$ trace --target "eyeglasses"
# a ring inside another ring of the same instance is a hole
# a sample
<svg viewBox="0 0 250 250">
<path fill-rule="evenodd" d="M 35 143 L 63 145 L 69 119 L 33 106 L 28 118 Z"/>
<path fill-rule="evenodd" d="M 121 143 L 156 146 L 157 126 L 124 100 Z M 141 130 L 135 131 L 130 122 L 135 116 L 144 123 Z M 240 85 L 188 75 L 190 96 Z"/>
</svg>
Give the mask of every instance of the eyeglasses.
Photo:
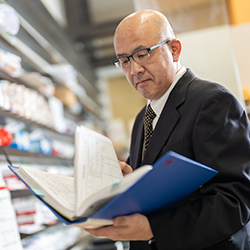
<svg viewBox="0 0 250 250">
<path fill-rule="evenodd" d="M 157 48 L 162 45 L 172 40 L 170 39 L 167 40 L 162 42 L 149 48 L 140 50 L 136 52 L 135 51 L 132 55 L 128 56 L 121 57 L 116 59 L 112 61 L 112 64 L 118 68 L 124 68 L 129 66 L 130 64 L 130 58 L 132 58 L 138 63 L 144 62 L 150 58 L 150 51 Z"/>
</svg>

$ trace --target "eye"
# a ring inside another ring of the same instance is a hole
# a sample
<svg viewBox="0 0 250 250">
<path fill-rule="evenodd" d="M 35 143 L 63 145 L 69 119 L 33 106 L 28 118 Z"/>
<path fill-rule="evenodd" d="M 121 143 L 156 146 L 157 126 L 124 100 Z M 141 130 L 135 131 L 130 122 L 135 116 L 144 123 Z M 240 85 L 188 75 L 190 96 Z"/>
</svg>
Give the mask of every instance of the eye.
<svg viewBox="0 0 250 250">
<path fill-rule="evenodd" d="M 138 60 L 144 60 L 148 58 L 148 51 L 146 50 L 142 50 L 140 51 L 139 51 L 134 55 L 137 59 Z"/>
<path fill-rule="evenodd" d="M 121 65 L 124 67 L 125 67 L 129 64 L 129 60 L 126 58 L 120 58 L 119 60 Z"/>
</svg>

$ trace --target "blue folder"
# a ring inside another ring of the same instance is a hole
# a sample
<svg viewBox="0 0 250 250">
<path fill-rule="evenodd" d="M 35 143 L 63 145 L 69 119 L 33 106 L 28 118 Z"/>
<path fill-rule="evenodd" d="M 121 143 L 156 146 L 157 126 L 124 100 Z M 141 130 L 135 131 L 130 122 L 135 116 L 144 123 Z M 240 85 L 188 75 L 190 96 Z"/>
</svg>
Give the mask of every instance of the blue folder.
<svg viewBox="0 0 250 250">
<path fill-rule="evenodd" d="M 112 220 L 117 216 L 123 215 L 127 215 L 135 213 L 141 213 L 146 215 L 152 212 L 158 211 L 162 209 L 168 209 L 172 207 L 177 203 L 195 191 L 217 174 L 218 172 L 213 169 L 172 151 L 169 151 L 153 164 L 153 168 L 143 176 L 134 184 L 124 192 L 114 198 L 96 212 L 87 218 L 79 219 L 75 221 L 71 221 L 64 217 L 43 201 L 41 197 L 32 190 L 30 191 L 39 198 L 57 217 L 60 221 L 67 225 L 86 222 L 87 227 L 95 227 L 112 224 Z M 9 166 L 13 173 L 16 174 L 12 169 L 14 166 Z"/>
</svg>

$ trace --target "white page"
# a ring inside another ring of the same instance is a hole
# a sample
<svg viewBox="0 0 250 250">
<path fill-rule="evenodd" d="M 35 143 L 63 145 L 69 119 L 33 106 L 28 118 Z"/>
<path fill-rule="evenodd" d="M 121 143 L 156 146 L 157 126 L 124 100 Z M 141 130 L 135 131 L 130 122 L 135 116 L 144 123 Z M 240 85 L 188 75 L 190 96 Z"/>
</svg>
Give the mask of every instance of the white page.
<svg viewBox="0 0 250 250">
<path fill-rule="evenodd" d="M 12 205 L 11 202 L 10 194 L 8 190 L 4 189 L 5 190 L 0 190 L 0 249 L 3 250 L 23 250 L 18 230 L 17 223 L 14 210 Z"/>
<path fill-rule="evenodd" d="M 75 142 L 76 140 L 75 168 L 76 202 L 77 216 L 81 215 L 82 211 L 78 211 L 82 203 L 88 197 L 94 193 L 100 190 L 104 187 L 111 184 L 115 180 L 123 178 L 119 163 L 111 140 L 104 136 L 82 126 L 77 128 Z"/>
<path fill-rule="evenodd" d="M 58 210 L 59 207 L 64 207 L 64 211 L 67 211 L 68 216 L 74 216 L 75 206 L 74 178 L 50 173 L 26 167 L 21 167 L 20 170 L 15 171 L 23 178 L 23 174 L 19 173 L 24 171 L 30 176 L 38 183 L 39 183 L 40 187 L 36 186 L 33 181 L 28 182 L 31 189 L 32 188 L 35 193 L 40 194 L 44 194 L 46 195 L 41 197 L 47 202 L 54 208 Z"/>
</svg>

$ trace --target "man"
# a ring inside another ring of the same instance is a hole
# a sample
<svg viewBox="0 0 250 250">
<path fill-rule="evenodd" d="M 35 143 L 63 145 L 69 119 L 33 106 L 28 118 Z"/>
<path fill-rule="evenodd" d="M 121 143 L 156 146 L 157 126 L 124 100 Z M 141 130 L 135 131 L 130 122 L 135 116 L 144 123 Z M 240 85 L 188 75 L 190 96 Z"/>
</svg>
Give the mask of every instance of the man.
<svg viewBox="0 0 250 250">
<path fill-rule="evenodd" d="M 146 106 L 138 115 L 134 124 L 131 143 L 130 156 L 127 162 L 120 165 L 125 175 L 144 164 L 152 164 L 165 153 L 170 150 L 174 151 L 211 167 L 219 171 L 215 177 L 172 209 L 147 215 L 135 214 L 115 218 L 113 226 L 87 231 L 96 236 L 104 236 L 114 240 L 129 240 L 131 249 L 140 250 L 154 249 L 163 250 L 213 250 L 250 249 L 249 237 L 250 231 L 250 141 L 249 135 L 250 129 L 248 119 L 244 111 L 234 96 L 221 85 L 199 79 L 188 69 L 182 67 L 179 60 L 182 48 L 165 16 L 157 11 L 145 10 L 129 15 L 117 27 L 114 38 L 114 45 L 117 58 L 114 62 L 115 66 L 120 66 L 132 87 L 147 99 L 156 116 L 153 120 L 153 133 L 147 147 L 143 144 L 144 138 L 144 129 L 143 122 Z"/>
</svg>

